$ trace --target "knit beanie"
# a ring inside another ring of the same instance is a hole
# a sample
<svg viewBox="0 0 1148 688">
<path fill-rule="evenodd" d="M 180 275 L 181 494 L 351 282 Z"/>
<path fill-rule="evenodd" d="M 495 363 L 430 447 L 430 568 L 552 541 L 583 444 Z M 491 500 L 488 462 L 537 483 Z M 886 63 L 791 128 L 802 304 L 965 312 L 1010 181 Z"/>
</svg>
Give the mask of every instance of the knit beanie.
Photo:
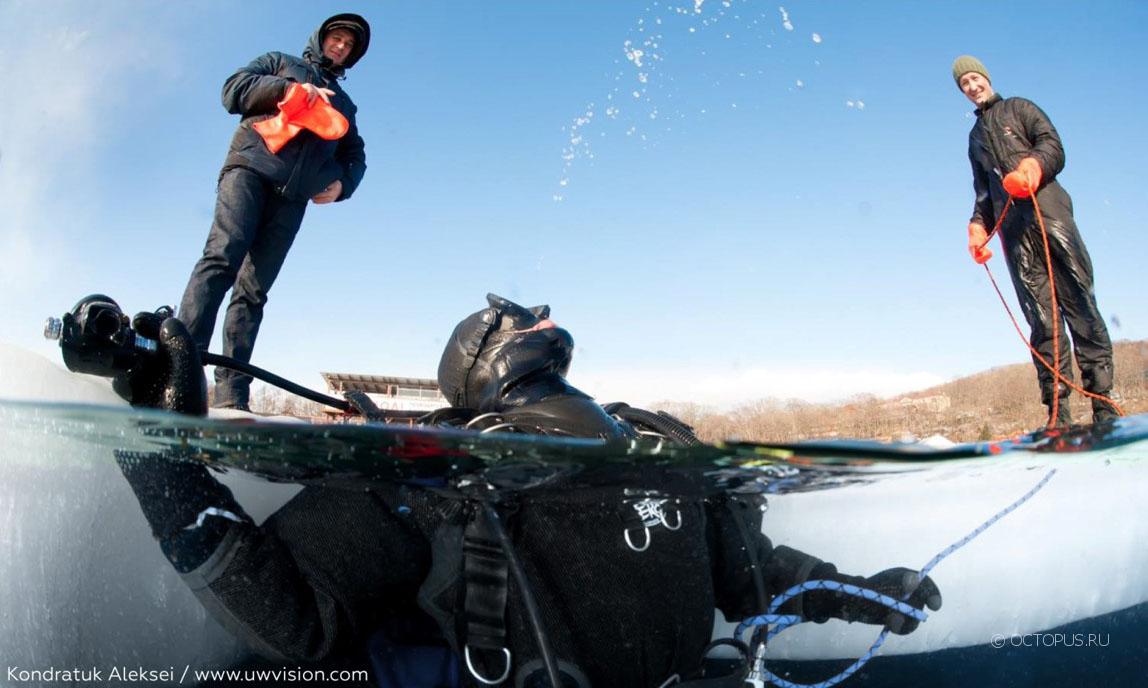
<svg viewBox="0 0 1148 688">
<path fill-rule="evenodd" d="M 952 70 L 954 80 L 960 87 L 960 77 L 969 72 L 974 72 L 984 76 L 991 84 L 991 78 L 986 68 L 977 58 L 967 55 L 962 55 L 954 60 Z"/>
</svg>

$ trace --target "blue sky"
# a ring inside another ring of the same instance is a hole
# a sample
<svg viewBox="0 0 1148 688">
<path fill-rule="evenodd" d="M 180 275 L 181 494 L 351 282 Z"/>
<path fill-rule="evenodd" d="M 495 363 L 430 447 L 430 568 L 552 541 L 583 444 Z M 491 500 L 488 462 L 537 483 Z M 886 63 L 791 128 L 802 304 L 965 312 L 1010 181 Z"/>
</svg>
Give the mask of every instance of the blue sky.
<svg viewBox="0 0 1148 688">
<path fill-rule="evenodd" d="M 966 150 L 971 108 L 950 79 L 951 59 L 968 52 L 984 60 L 999 92 L 1032 98 L 1050 115 L 1065 142 L 1068 164 L 1060 179 L 1070 193 L 1096 269 L 1098 301 L 1115 339 L 1148 339 L 1143 263 L 1148 251 L 1148 199 L 1139 184 L 1148 149 L 1145 131 L 1148 4 L 1140 2 L 627 2 L 446 2 L 102 2 L 0 2 L 0 73 L 16 76 L 0 109 L 0 338 L 59 360 L 54 346 L 40 339 L 41 322 L 91 292 L 107 292 L 130 311 L 177 303 L 210 226 L 215 180 L 237 120 L 219 106 L 219 87 L 233 71 L 268 49 L 299 53 L 315 25 L 340 10 L 360 12 L 372 22 L 374 42 L 344 84 L 357 103 L 369 168 L 357 195 L 343 204 L 312 207 L 271 298 L 253 362 L 315 388 L 320 370 L 432 377 L 447 334 L 492 291 L 528 304 L 546 302 L 579 344 L 570 379 L 605 401 L 691 400 L 725 405 L 766 397 L 826 400 L 862 393 L 891 394 L 1028 358 L 986 278 L 965 252 L 965 227 L 973 199 Z M 989 263 L 1014 302 L 1000 258 Z"/>
</svg>

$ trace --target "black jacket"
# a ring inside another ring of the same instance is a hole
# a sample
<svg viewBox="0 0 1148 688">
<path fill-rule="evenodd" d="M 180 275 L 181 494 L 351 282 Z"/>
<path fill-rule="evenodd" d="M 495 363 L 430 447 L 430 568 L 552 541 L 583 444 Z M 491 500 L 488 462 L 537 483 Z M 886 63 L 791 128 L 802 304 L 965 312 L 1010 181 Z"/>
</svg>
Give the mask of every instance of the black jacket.
<svg viewBox="0 0 1148 688">
<path fill-rule="evenodd" d="M 1017 97 L 1003 99 L 998 95 L 977 111 L 977 121 L 969 133 L 969 153 L 976 196 L 971 222 L 977 222 L 989 229 L 993 228 L 1008 199 L 1002 183 L 1003 177 L 1014 170 L 1022 158 L 1033 157 L 1039 162 L 1042 172 L 1042 182 L 1037 194 L 1046 218 L 1065 220 L 1071 219 L 1071 203 L 1066 204 L 1067 194 L 1055 180 L 1065 165 L 1065 155 L 1058 133 L 1045 113 L 1031 101 Z M 1023 213 L 1010 213 L 1009 218 L 1019 218 Z M 1024 200 L 1019 203 L 1031 207 L 1031 201 Z"/>
<path fill-rule="evenodd" d="M 344 70 L 332 66 L 322 54 L 319 29 L 310 39 L 302 59 L 274 51 L 262 55 L 227 79 L 222 90 L 222 103 L 229 113 L 241 114 L 243 118 L 233 137 L 224 169 L 238 166 L 252 169 L 270 181 L 287 198 L 304 201 L 317 194 L 335 180 L 343 182 L 340 201 L 350 197 L 360 182 L 366 169 L 364 143 L 358 132 L 355 119 L 357 108 L 337 81 Z M 348 132 L 337 141 L 327 141 L 306 130 L 299 133 L 276 154 L 272 154 L 252 125 L 277 114 L 277 103 L 284 97 L 291 83 L 308 83 L 335 91 L 330 103 L 350 122 Z"/>
</svg>

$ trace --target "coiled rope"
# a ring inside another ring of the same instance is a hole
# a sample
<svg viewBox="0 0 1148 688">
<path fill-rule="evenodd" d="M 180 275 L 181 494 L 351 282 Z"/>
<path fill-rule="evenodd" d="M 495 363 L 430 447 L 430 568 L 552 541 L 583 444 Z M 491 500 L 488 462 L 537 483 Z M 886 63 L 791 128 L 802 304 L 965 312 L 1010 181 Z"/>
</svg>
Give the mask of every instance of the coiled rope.
<svg viewBox="0 0 1148 688">
<path fill-rule="evenodd" d="M 883 629 L 865 654 L 844 670 L 827 680 L 812 684 L 795 683 L 777 676 L 764 667 L 764 651 L 769 640 L 787 628 L 805 621 L 802 617 L 795 615 L 781 615 L 776 612 L 785 602 L 806 591 L 825 590 L 842 593 L 872 601 L 920 621 L 926 621 L 926 614 L 900 600 L 854 585 L 824 580 L 814 580 L 793 586 L 774 598 L 765 614 L 743 620 L 736 628 L 734 639 L 739 640 L 750 627 L 770 627 L 768 632 L 758 645 L 755 654 L 755 666 L 745 682 L 760 686 L 767 683 L 783 688 L 829 688 L 842 682 L 858 671 L 874 656 L 889 634 L 889 629 Z M 918 573 L 919 580 L 923 580 L 939 563 L 1029 500 L 1047 484 L 1056 472 L 1053 468 L 1028 492 L 1010 505 L 996 514 L 959 540 L 950 545 L 930 560 Z"/>
</svg>

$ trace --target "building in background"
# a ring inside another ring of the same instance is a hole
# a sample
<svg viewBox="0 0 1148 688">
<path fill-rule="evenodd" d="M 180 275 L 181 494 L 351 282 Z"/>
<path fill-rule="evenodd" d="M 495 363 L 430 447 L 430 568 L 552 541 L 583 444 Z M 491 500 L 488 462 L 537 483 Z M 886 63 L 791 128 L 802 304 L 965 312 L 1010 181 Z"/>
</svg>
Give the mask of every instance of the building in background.
<svg viewBox="0 0 1148 688">
<path fill-rule="evenodd" d="M 344 393 L 353 391 L 364 392 L 381 410 L 398 411 L 420 411 L 427 412 L 449 406 L 447 401 L 440 391 L 436 380 L 432 379 L 341 373 L 321 372 L 331 395 L 342 398 Z"/>
</svg>

